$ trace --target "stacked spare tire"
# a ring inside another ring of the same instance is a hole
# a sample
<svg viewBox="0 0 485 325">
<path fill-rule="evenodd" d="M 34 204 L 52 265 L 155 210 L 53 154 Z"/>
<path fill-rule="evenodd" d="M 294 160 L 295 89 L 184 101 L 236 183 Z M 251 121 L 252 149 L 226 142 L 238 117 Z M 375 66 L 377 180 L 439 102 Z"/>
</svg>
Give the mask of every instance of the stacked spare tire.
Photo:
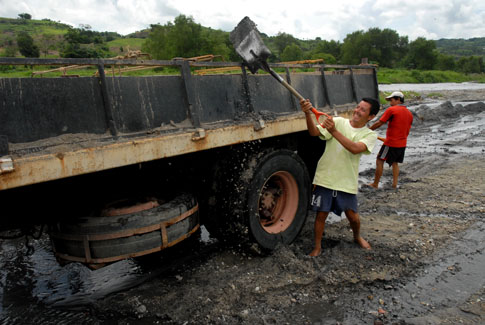
<svg viewBox="0 0 485 325">
<path fill-rule="evenodd" d="M 194 233 L 199 229 L 199 212 L 196 198 L 189 194 L 183 194 L 166 203 L 154 198 L 146 198 L 140 201 L 122 200 L 108 205 L 97 215 L 77 219 L 71 223 L 59 223 L 50 229 L 50 236 L 56 256 L 60 262 L 80 262 L 86 264 L 92 268 L 97 268 L 109 263 L 128 258 L 140 256 L 160 251 L 185 239 Z"/>
</svg>

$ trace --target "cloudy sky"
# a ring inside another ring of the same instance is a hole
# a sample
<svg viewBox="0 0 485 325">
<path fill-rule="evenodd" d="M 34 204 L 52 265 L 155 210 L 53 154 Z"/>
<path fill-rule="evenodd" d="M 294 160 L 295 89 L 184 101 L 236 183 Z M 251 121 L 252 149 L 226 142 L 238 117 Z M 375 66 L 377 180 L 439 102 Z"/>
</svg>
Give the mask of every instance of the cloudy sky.
<svg viewBox="0 0 485 325">
<path fill-rule="evenodd" d="M 195 22 L 205 26 L 230 32 L 244 16 L 249 16 L 257 25 L 259 31 L 272 36 L 280 32 L 288 33 L 300 39 L 313 39 L 317 37 L 327 40 L 343 41 L 346 35 L 358 30 L 366 30 L 371 27 L 390 28 L 402 36 L 408 36 L 410 41 L 420 37 L 428 39 L 485 37 L 485 0 L 479 0 L 351 0 L 300 0 L 294 1 L 254 0 L 44 0 L 0 0 L 0 17 L 17 18 L 19 13 L 30 13 L 33 19 L 47 18 L 77 27 L 81 24 L 87 24 L 97 31 L 114 31 L 124 35 L 146 28 L 151 24 L 173 22 L 174 18 L 181 14 L 192 16 Z"/>
</svg>

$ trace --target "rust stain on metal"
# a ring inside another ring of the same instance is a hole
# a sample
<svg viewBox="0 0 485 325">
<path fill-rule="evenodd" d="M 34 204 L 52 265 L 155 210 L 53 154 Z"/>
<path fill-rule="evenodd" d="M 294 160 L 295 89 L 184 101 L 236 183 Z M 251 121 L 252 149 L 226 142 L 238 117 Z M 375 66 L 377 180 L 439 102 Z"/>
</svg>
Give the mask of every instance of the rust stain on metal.
<svg viewBox="0 0 485 325">
<path fill-rule="evenodd" d="M 99 264 L 112 262 L 127 258 L 140 256 L 159 251 L 172 246 L 187 238 L 198 230 L 200 226 L 198 223 L 187 233 L 170 241 L 168 239 L 167 227 L 183 220 L 197 212 L 199 208 L 198 203 L 197 205 L 178 216 L 166 221 L 153 225 L 140 228 L 127 230 L 115 233 L 108 234 L 74 235 L 62 233 L 51 233 L 50 236 L 54 238 L 77 241 L 82 241 L 84 249 L 84 256 L 74 256 L 59 252 L 59 250 L 54 248 L 55 253 L 58 258 L 68 261 L 73 261 L 85 263 Z M 147 233 L 160 230 L 161 240 L 161 246 L 138 252 L 129 253 L 122 255 L 103 258 L 93 258 L 91 254 L 90 245 L 92 241 L 110 240 Z"/>
<path fill-rule="evenodd" d="M 242 124 L 218 128 L 205 128 L 202 137 L 200 131 L 194 142 L 193 130 L 189 132 L 150 137 L 82 149 L 74 151 L 67 151 L 60 153 L 22 157 L 16 159 L 16 172 L 0 175 L 0 190 L 32 184 L 124 166 L 215 148 L 285 134 L 306 130 L 306 124 L 304 116 L 297 114 L 286 116 L 270 121 L 265 121 L 264 128 L 255 131 L 254 122 L 248 121 Z"/>
</svg>

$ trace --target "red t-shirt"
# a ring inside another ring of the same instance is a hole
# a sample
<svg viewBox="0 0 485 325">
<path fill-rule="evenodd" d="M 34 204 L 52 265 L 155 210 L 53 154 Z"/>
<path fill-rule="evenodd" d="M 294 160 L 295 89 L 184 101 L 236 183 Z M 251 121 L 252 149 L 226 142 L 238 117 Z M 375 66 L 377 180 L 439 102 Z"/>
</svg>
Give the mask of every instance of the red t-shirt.
<svg viewBox="0 0 485 325">
<path fill-rule="evenodd" d="M 407 140 L 410 130 L 413 119 L 412 113 L 403 105 L 398 105 L 387 108 L 386 110 L 379 120 L 382 122 L 388 122 L 388 126 L 386 134 L 386 139 L 384 145 L 397 148 L 406 147 Z"/>
</svg>

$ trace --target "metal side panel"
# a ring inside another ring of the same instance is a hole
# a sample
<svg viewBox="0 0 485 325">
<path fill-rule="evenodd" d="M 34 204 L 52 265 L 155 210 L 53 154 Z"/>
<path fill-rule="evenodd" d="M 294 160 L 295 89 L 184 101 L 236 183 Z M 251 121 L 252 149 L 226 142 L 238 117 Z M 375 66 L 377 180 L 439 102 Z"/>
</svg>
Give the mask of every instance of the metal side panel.
<svg viewBox="0 0 485 325">
<path fill-rule="evenodd" d="M 202 132 L 188 132 L 154 137 L 137 139 L 72 151 L 68 151 L 13 159 L 13 171 L 0 175 L 0 190 L 85 174 L 138 163 L 219 147 L 307 130 L 305 119 L 301 114 L 295 114 L 270 121 L 265 121 L 264 125 L 256 126 L 250 122 L 218 128 L 206 129 Z"/>
<path fill-rule="evenodd" d="M 196 100 L 198 100 L 201 108 L 201 123 L 207 123 L 226 120 L 234 120 L 239 116 L 249 113 L 248 100 L 245 96 L 243 84 L 241 75 L 210 75 L 208 76 L 194 76 Z"/>
<path fill-rule="evenodd" d="M 0 78 L 0 126 L 1 134 L 7 136 L 9 141 L 13 143 L 28 142 L 69 133 L 94 133 L 98 134 L 106 132 L 106 122 L 102 99 L 97 78 Z"/>
<path fill-rule="evenodd" d="M 314 74 L 295 74 L 291 75 L 292 86 L 305 98 L 309 99 L 316 108 L 324 110 L 323 107 L 328 106 L 325 99 L 325 91 L 321 75 L 319 72 Z M 299 105 L 298 108 L 299 111 Z"/>
<path fill-rule="evenodd" d="M 180 76 L 148 76 L 146 77 L 106 77 L 107 81 L 115 123 L 118 129 L 122 133 L 137 132 L 144 130 L 148 130 L 172 123 L 178 123 L 188 118 L 187 107 L 183 86 L 183 82 Z"/>
<path fill-rule="evenodd" d="M 330 102 L 336 105 L 342 105 L 352 103 L 354 102 L 353 96 L 351 76 L 348 74 L 334 74 L 326 76 Z"/>
</svg>

